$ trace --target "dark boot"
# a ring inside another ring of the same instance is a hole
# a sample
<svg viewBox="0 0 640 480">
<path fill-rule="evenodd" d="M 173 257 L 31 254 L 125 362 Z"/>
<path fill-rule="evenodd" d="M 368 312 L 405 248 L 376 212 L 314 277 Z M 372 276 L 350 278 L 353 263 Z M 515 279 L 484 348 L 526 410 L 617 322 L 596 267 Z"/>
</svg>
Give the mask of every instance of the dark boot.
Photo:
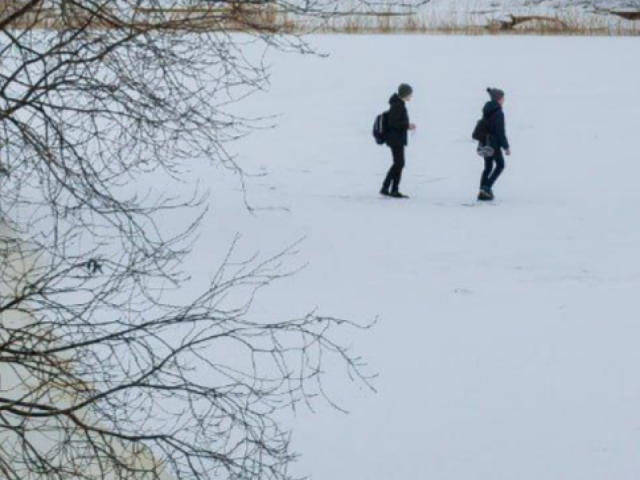
<svg viewBox="0 0 640 480">
<path fill-rule="evenodd" d="M 403 194 L 399 192 L 392 192 L 390 195 L 391 197 L 401 199 L 405 199 L 409 198 L 408 196 Z"/>
<path fill-rule="evenodd" d="M 494 196 L 492 191 L 488 188 L 482 188 L 479 193 L 478 196 L 478 200 L 481 201 L 492 201 L 494 200 Z"/>
</svg>

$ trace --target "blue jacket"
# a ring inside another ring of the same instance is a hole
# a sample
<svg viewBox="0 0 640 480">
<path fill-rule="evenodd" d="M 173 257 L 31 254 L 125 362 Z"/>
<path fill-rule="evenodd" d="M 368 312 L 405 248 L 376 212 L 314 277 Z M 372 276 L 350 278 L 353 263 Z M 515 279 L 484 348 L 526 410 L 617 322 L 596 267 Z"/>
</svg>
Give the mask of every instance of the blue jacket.
<svg viewBox="0 0 640 480">
<path fill-rule="evenodd" d="M 490 131 L 490 145 L 497 150 L 501 149 L 508 150 L 511 148 L 506 134 L 505 117 L 502 107 L 497 101 L 489 101 L 484 107 L 483 112 L 483 116 L 488 123 Z"/>
<path fill-rule="evenodd" d="M 391 107 L 390 108 L 387 119 L 387 127 L 386 142 L 389 147 L 399 147 L 408 145 L 408 133 L 410 122 L 405 102 L 396 94 L 394 94 L 389 101 Z"/>
</svg>

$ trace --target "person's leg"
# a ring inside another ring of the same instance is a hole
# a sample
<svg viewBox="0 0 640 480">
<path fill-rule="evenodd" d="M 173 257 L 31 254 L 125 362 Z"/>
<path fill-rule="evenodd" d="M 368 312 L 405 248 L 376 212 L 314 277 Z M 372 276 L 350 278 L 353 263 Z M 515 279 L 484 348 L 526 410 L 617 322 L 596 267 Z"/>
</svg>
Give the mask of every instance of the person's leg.
<svg viewBox="0 0 640 480">
<path fill-rule="evenodd" d="M 391 147 L 391 151 L 393 160 L 393 163 L 389 170 L 382 187 L 382 193 L 389 193 L 391 186 L 395 179 L 397 174 L 397 158 L 396 147 Z"/>
<path fill-rule="evenodd" d="M 392 165 L 388 172 L 386 177 L 383 183 L 381 193 L 386 194 L 390 193 L 389 192 L 390 186 L 393 178 L 395 165 Z"/>
<path fill-rule="evenodd" d="M 484 189 L 490 190 L 491 187 L 490 182 L 491 174 L 493 170 L 494 166 L 494 158 L 490 157 L 484 159 L 485 167 L 482 174 L 481 180 L 481 184 L 480 186 L 481 190 L 486 190 Z"/>
<path fill-rule="evenodd" d="M 405 164 L 405 151 L 404 147 L 397 147 L 393 149 L 393 158 L 394 162 L 392 179 L 391 186 L 391 193 L 399 193 L 399 186 L 402 178 L 402 174 Z"/>
<path fill-rule="evenodd" d="M 491 189 L 503 172 L 505 168 L 505 161 L 502 153 L 498 153 L 494 159 L 495 163 L 495 168 L 491 174 L 489 178 L 489 188 Z"/>
</svg>

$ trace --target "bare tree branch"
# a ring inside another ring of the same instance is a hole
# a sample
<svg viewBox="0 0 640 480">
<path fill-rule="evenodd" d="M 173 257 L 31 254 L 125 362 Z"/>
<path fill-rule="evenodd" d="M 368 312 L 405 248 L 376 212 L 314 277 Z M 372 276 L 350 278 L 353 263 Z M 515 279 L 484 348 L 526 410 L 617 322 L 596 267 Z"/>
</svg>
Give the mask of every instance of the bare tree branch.
<svg viewBox="0 0 640 480">
<path fill-rule="evenodd" d="M 288 432 L 280 426 L 278 412 L 319 399 L 332 400 L 325 394 L 324 376 L 342 364 L 349 379 L 369 387 L 365 366 L 341 341 L 347 328 L 362 328 L 346 320 L 311 313 L 299 319 L 255 320 L 249 313 L 258 292 L 285 275 L 287 260 L 293 249 L 266 259 L 256 256 L 239 262 L 233 247 L 208 284 L 195 283 L 183 269 L 209 205 L 209 191 L 185 182 L 193 162 L 212 162 L 241 177 L 245 173 L 229 153 L 230 143 L 249 134 L 255 122 L 234 115 L 232 105 L 268 85 L 268 71 L 262 60 L 265 47 L 312 52 L 303 39 L 290 35 L 279 15 L 322 20 L 345 13 L 344 2 L 326 0 L 261 4 L 225 0 L 204 6 L 188 0 L 34 0 L 0 2 L 0 446 L 0 476 L 9 480 L 126 479 L 290 479 L 289 466 L 294 459 Z M 165 213 L 179 210 L 183 225 L 163 224 Z M 351 8 L 376 9 L 381 3 L 355 2 Z"/>
</svg>

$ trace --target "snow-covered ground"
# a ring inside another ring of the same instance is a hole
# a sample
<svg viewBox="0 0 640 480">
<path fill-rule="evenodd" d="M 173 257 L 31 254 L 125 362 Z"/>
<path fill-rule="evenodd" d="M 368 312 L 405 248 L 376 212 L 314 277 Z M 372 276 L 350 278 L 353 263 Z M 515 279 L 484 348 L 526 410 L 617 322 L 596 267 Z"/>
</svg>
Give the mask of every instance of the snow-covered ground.
<svg viewBox="0 0 640 480">
<path fill-rule="evenodd" d="M 209 180 L 217 194 L 192 265 L 202 275 L 218 262 L 236 232 L 243 232 L 240 251 L 270 254 L 305 236 L 293 266 L 309 263 L 303 271 L 261 295 L 254 314 L 282 318 L 298 315 L 318 306 L 324 312 L 365 322 L 379 316 L 379 324 L 371 331 L 347 339 L 380 375 L 375 396 L 331 381 L 330 392 L 352 413 L 347 416 L 320 405 L 316 414 L 299 411 L 293 420 L 295 447 L 304 454 L 296 469 L 317 479 L 542 480 L 637 480 L 640 476 L 640 323 L 640 260 L 638 122 L 640 107 L 640 69 L 628 55 L 638 47 L 635 39 L 396 37 L 323 37 L 310 39 L 329 59 L 274 55 L 271 92 L 248 99 L 239 109 L 253 115 L 281 114 L 278 129 L 261 131 L 235 145 L 239 161 L 248 171 L 265 174 L 248 179 L 248 201 L 260 209 L 255 216 L 246 210 L 238 184 L 222 171 L 197 170 L 198 177 Z M 416 89 L 410 112 L 419 130 L 411 137 L 403 190 L 413 197 L 406 202 L 380 198 L 376 193 L 390 162 L 388 149 L 375 146 L 369 130 L 375 115 L 384 109 L 388 98 L 399 82 L 410 82 Z M 514 152 L 496 189 L 496 205 L 475 203 L 481 164 L 468 137 L 486 99 L 486 86 L 499 86 L 507 91 L 506 115 Z"/>
</svg>

